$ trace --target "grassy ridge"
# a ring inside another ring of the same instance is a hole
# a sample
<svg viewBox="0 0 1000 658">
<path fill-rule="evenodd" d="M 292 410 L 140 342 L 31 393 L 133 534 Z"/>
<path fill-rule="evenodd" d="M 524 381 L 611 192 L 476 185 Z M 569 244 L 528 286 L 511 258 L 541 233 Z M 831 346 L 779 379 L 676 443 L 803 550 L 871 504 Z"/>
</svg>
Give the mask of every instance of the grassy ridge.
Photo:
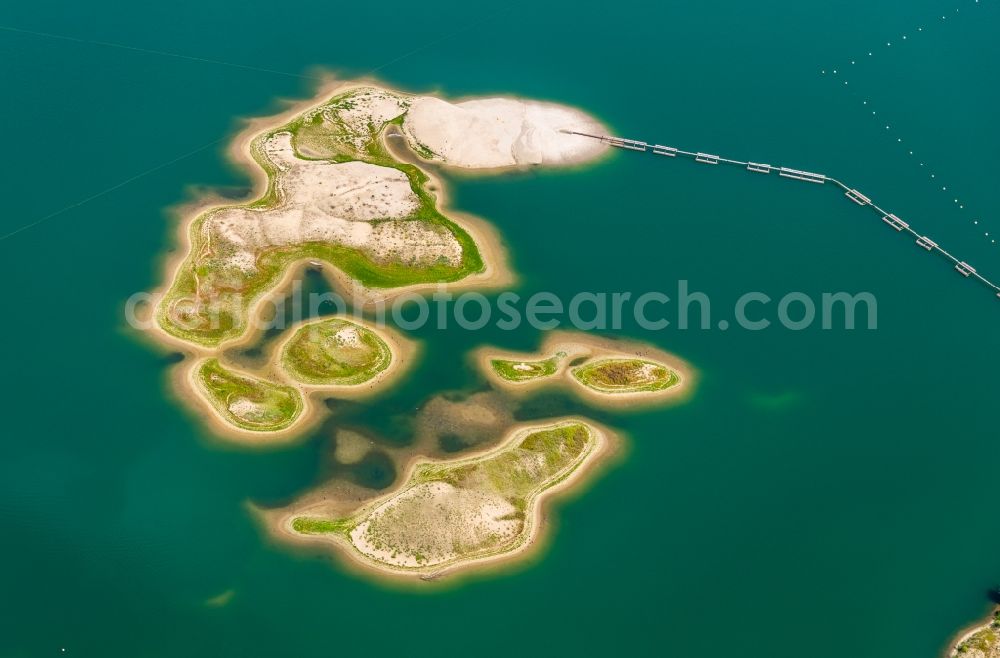
<svg viewBox="0 0 1000 658">
<path fill-rule="evenodd" d="M 299 517 L 293 520 L 292 526 L 295 532 L 306 534 L 341 534 L 346 535 L 355 525 L 349 520 L 336 520 L 322 519 L 311 517 Z"/>
</svg>

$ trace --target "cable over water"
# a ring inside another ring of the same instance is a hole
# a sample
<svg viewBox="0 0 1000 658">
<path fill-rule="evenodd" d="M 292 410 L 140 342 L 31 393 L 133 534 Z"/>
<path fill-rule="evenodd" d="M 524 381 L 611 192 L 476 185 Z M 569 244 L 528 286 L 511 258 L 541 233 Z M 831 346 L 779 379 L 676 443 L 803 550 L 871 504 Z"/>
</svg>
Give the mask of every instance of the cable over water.
<svg viewBox="0 0 1000 658">
<path fill-rule="evenodd" d="M 1000 299 L 1000 287 L 985 277 L 965 261 L 954 256 L 927 236 L 919 233 L 907 223 L 894 214 L 883 209 L 867 196 L 837 179 L 826 175 L 774 165 L 736 160 L 702 152 L 691 152 L 672 147 L 619 137 L 603 135 L 595 135 L 576 131 L 564 130 L 564 133 L 595 139 L 617 148 L 641 152 L 650 152 L 655 155 L 671 157 L 682 156 L 691 158 L 700 163 L 716 165 L 721 163 L 744 167 L 750 172 L 766 174 L 776 172 L 783 177 L 812 183 L 823 184 L 828 181 L 843 189 L 847 198 L 861 206 L 870 208 L 879 214 L 887 225 L 899 232 L 907 232 L 916 238 L 917 245 L 929 251 L 937 252 L 954 263 L 956 271 L 966 277 L 973 277 L 992 289 Z"/>
</svg>

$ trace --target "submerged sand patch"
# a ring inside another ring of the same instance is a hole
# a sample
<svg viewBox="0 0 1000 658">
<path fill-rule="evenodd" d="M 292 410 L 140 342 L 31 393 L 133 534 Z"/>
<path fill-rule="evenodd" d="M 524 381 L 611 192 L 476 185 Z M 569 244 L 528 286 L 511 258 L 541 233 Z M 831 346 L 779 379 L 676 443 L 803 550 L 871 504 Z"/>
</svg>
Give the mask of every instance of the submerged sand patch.
<svg viewBox="0 0 1000 658">
<path fill-rule="evenodd" d="M 335 440 L 334 459 L 339 463 L 345 465 L 351 465 L 359 462 L 373 449 L 373 442 L 362 434 L 349 430 L 341 430 L 336 433 Z"/>
</svg>

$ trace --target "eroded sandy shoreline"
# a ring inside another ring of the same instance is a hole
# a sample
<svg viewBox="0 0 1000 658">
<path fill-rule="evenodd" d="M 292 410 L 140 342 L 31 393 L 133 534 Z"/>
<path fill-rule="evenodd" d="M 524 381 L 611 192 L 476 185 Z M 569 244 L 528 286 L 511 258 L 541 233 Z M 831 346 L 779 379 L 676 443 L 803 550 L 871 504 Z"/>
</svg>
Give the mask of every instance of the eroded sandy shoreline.
<svg viewBox="0 0 1000 658">
<path fill-rule="evenodd" d="M 171 376 L 177 394 L 194 409 L 204 412 L 199 415 L 219 437 L 252 447 L 262 447 L 288 443 L 301 437 L 327 414 L 324 403 L 325 399 L 355 400 L 373 396 L 394 386 L 412 369 L 419 357 L 420 344 L 384 327 L 379 327 L 369 321 L 349 315 L 342 318 L 372 331 L 388 346 L 391 356 L 389 365 L 369 381 L 353 385 L 324 385 L 303 383 L 290 376 L 282 364 L 280 356 L 283 348 L 299 328 L 340 316 L 332 316 L 295 323 L 285 330 L 282 340 L 268 347 L 267 363 L 259 368 L 240 367 L 228 362 L 222 362 L 226 369 L 242 375 L 260 378 L 279 385 L 295 388 L 302 397 L 303 409 L 296 419 L 287 427 L 280 430 L 248 430 L 235 425 L 221 413 L 202 391 L 197 379 L 197 369 L 209 356 L 188 357 L 173 369 Z M 258 336 L 251 336 L 243 340 L 242 345 L 252 344 Z"/>
</svg>

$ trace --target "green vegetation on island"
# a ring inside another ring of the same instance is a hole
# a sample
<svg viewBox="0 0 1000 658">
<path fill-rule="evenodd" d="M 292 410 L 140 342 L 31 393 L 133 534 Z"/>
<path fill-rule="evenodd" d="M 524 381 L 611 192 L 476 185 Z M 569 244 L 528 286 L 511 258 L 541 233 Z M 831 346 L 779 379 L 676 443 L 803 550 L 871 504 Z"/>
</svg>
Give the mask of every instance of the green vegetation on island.
<svg viewBox="0 0 1000 658">
<path fill-rule="evenodd" d="M 304 325 L 297 330 L 282 351 L 281 362 L 287 373 L 296 380 L 306 384 L 356 386 L 372 379 L 389 367 L 392 360 L 392 353 L 387 343 L 372 330 L 358 324 L 338 318 L 333 318 Z"/>
<path fill-rule="evenodd" d="M 296 533 L 311 535 L 329 535 L 349 544 L 366 561 L 378 568 L 407 572 L 435 571 L 450 565 L 512 552 L 524 546 L 531 535 L 533 509 L 540 494 L 569 477 L 593 453 L 602 439 L 597 430 L 580 421 L 567 421 L 548 426 L 522 430 L 502 447 L 484 455 L 456 461 L 418 464 L 408 482 L 396 493 L 346 519 L 327 519 L 305 516 L 294 517 L 291 526 Z"/>
<path fill-rule="evenodd" d="M 352 522 L 348 519 L 323 519 L 307 517 L 300 517 L 293 520 L 292 527 L 294 531 L 303 534 L 327 534 L 332 533 L 345 534 L 353 528 Z"/>
<path fill-rule="evenodd" d="M 278 431 L 289 427 L 303 411 L 303 399 L 299 391 L 293 388 L 229 370 L 222 366 L 218 359 L 210 358 L 201 363 L 193 374 L 206 398 L 228 423 L 243 430 L 265 432 Z"/>
<path fill-rule="evenodd" d="M 587 363 L 572 370 L 572 376 L 580 383 L 590 388 L 603 393 L 628 393 L 661 391 L 680 383 L 680 377 L 676 372 L 661 364 L 641 359 L 629 358 L 608 358 Z"/>
<path fill-rule="evenodd" d="M 591 405 L 610 408 L 633 408 L 640 405 L 662 403 L 675 399 L 693 385 L 694 377 L 690 368 L 676 356 L 647 345 L 601 338 L 577 332 L 556 331 L 548 334 L 536 353 L 501 352 L 489 346 L 480 347 L 475 354 L 476 363 L 492 384 L 514 392 L 529 391 L 534 384 L 562 385 Z"/>
<path fill-rule="evenodd" d="M 212 209 L 195 218 L 189 226 L 190 249 L 157 309 L 157 322 L 169 335 L 210 348 L 245 334 L 249 310 L 257 300 L 276 286 L 292 263 L 309 258 L 329 263 L 366 288 L 396 288 L 410 285 L 458 281 L 484 269 L 484 261 L 472 236 L 438 210 L 436 197 L 427 189 L 428 176 L 414 165 L 398 161 L 389 154 L 380 140 L 386 127 L 402 118 L 410 105 L 407 96 L 372 87 L 347 90 L 284 125 L 257 136 L 249 147 L 253 158 L 269 176 L 266 194 L 251 202 Z M 346 163 L 357 163 L 354 167 L 332 169 Z"/>
<path fill-rule="evenodd" d="M 566 355 L 563 351 L 554 356 L 543 360 L 531 361 L 523 361 L 500 359 L 491 359 L 490 364 L 494 372 L 503 379 L 513 382 L 522 382 L 550 376 L 557 372 L 559 361 Z"/>
<path fill-rule="evenodd" d="M 951 654 L 963 658 L 1000 658 L 1000 608 L 994 614 L 992 620 L 985 626 L 978 629 L 960 642 Z"/>
</svg>

